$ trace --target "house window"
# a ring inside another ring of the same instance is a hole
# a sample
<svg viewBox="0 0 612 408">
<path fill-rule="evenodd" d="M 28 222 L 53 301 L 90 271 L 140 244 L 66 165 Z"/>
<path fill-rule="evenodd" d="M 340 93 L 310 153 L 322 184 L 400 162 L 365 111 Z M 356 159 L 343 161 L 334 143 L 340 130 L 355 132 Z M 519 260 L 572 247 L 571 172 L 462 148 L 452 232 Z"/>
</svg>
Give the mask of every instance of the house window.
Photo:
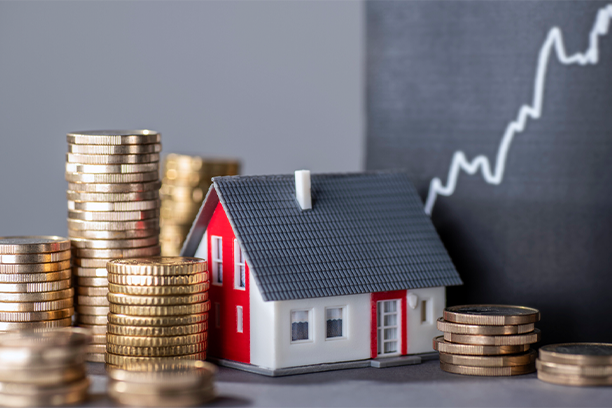
<svg viewBox="0 0 612 408">
<path fill-rule="evenodd" d="M 310 340 L 310 327 L 309 323 L 310 317 L 310 310 L 298 310 L 291 312 L 291 338 L 292 342 L 296 342 Z"/>
<path fill-rule="evenodd" d="M 235 288 L 245 290 L 245 262 L 244 258 L 243 253 L 237 240 L 234 238 L 234 276 Z"/>
<path fill-rule="evenodd" d="M 432 301 L 429 299 L 425 300 L 422 300 L 421 305 L 421 324 L 433 324 L 433 318 Z"/>
<path fill-rule="evenodd" d="M 331 308 L 326 308 L 326 338 L 329 339 L 337 338 L 341 338 L 345 335 L 343 326 L 344 318 L 344 307 L 335 307 Z"/>
<path fill-rule="evenodd" d="M 221 327 L 220 322 L 221 316 L 220 305 L 221 304 L 216 302 L 215 304 L 214 302 L 215 321 L 215 326 L 217 329 Z"/>
<path fill-rule="evenodd" d="M 237 333 L 243 333 L 243 307 L 241 306 L 237 306 L 236 310 L 237 320 Z"/>
<path fill-rule="evenodd" d="M 222 237 L 216 236 L 211 236 L 212 274 L 213 279 L 212 283 L 216 285 L 222 285 L 223 277 L 223 270 L 222 247 Z"/>
</svg>

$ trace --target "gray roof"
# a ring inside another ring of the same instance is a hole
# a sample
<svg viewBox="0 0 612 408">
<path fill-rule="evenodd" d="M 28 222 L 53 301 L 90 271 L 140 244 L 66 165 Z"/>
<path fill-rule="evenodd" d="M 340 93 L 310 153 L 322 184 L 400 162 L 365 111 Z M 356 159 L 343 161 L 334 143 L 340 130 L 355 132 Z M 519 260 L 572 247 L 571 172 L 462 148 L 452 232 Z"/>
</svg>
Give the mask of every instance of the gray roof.
<svg viewBox="0 0 612 408">
<path fill-rule="evenodd" d="M 429 217 L 424 213 L 422 201 L 404 172 L 370 172 L 342 174 L 315 174 L 311 176 L 312 210 L 302 211 L 295 198 L 294 175 L 215 177 L 182 251 L 183 256 L 193 257 L 218 202 L 222 203 L 264 300 L 271 301 L 345 295 L 417 288 L 458 285 L 462 282 Z"/>
</svg>

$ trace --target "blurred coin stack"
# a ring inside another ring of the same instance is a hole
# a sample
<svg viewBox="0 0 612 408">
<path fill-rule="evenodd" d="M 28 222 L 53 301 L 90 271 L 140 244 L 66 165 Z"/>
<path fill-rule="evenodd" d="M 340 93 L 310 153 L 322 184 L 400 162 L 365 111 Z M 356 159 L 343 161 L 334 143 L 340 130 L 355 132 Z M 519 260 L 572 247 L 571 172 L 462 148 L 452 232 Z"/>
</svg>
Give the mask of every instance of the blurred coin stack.
<svg viewBox="0 0 612 408">
<path fill-rule="evenodd" d="M 42 330 L 50 328 L 70 326 L 74 311 L 73 306 L 74 292 L 71 279 L 71 260 L 70 243 L 68 239 L 55 236 L 25 236 L 21 237 L 0 237 L 0 332 L 25 329 L 32 330 Z"/>
<path fill-rule="evenodd" d="M 547 345 L 539 349 L 539 357 L 536 361 L 537 375 L 540 380 L 551 383 L 562 385 L 585 386 L 601 386 L 612 385 L 612 344 L 604 343 L 568 343 L 562 344 Z"/>
<path fill-rule="evenodd" d="M 76 279 L 77 294 L 76 299 L 77 325 L 90 329 L 94 334 L 93 344 L 89 348 L 88 361 L 104 362 L 106 324 L 108 312 L 106 264 L 110 259 L 143 257 L 160 255 L 159 236 L 160 187 L 159 172 L 160 133 L 148 130 L 123 131 L 96 131 L 76 132 L 67 134 L 68 148 L 66 168 L 66 179 L 69 183 L 67 192 L 69 237 L 72 243 L 73 259 L 73 274 Z"/>
<path fill-rule="evenodd" d="M 37 406 L 57 406 L 81 402 L 87 399 L 89 384 L 86 374 L 85 355 L 87 346 L 91 340 L 91 335 L 82 329 L 68 328 L 60 328 L 42 332 L 22 331 L 0 335 L 0 406 L 20 407 Z"/>
<path fill-rule="evenodd" d="M 178 256 L 184 241 L 187 235 L 212 182 L 211 178 L 217 176 L 235 175 L 239 174 L 240 166 L 238 160 L 210 159 L 194 156 L 174 154 L 168 154 L 165 158 L 163 163 L 161 195 L 162 203 L 160 224 L 161 228 L 160 236 L 163 256 Z"/>
<path fill-rule="evenodd" d="M 440 352 L 441 369 L 450 373 L 483 376 L 507 376 L 531 373 L 535 371 L 536 352 L 530 349 L 530 344 L 540 341 L 541 333 L 533 324 L 541 319 L 538 310 L 526 307 L 501 305 L 468 305 L 445 308 L 443 318 L 438 319 L 437 328 L 445 334 L 433 339 L 433 347 Z"/>
<path fill-rule="evenodd" d="M 108 364 L 123 368 L 142 363 L 153 364 L 170 362 L 183 359 L 202 360 L 206 359 L 208 311 L 211 305 L 208 299 L 208 274 L 206 270 L 206 261 L 198 258 L 170 257 L 153 257 L 140 259 L 119 259 L 109 262 L 107 266 L 108 271 L 110 312 L 108 316 L 107 349 L 106 360 Z"/>
<path fill-rule="evenodd" d="M 150 365 L 146 364 L 132 365 L 129 370 L 121 369 L 110 366 L 106 367 L 109 379 L 107 386 L 108 395 L 117 403 L 123 405 L 150 407 L 178 407 L 200 405 L 209 401 L 215 397 L 214 384 L 214 375 L 217 368 L 211 364 L 201 361 L 179 360 L 172 363 Z"/>
</svg>

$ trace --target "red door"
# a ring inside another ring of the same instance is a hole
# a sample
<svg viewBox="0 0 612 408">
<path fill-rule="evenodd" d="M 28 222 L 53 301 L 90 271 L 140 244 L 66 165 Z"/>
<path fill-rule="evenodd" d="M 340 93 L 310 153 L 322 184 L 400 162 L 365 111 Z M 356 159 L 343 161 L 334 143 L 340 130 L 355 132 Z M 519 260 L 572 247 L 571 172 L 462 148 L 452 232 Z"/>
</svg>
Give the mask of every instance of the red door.
<svg viewBox="0 0 612 408">
<path fill-rule="evenodd" d="M 405 290 L 398 291 L 380 292 L 371 294 L 371 358 L 384 357 L 407 354 L 407 303 Z"/>
</svg>

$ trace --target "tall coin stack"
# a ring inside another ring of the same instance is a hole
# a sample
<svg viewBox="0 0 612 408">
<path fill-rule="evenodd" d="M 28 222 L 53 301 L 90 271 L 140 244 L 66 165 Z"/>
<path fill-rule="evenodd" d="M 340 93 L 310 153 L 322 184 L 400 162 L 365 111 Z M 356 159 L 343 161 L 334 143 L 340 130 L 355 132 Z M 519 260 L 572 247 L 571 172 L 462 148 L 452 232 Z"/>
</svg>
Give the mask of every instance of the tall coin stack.
<svg viewBox="0 0 612 408">
<path fill-rule="evenodd" d="M 73 297 L 74 293 L 71 280 L 71 263 L 70 240 L 55 236 L 23 236 L 21 237 L 0 237 L 0 332 L 26 329 L 31 330 L 42 330 L 50 328 L 70 326 L 73 313 Z"/>
<path fill-rule="evenodd" d="M 208 313 L 210 306 L 208 299 L 208 277 L 206 261 L 198 258 L 172 257 L 153 257 L 140 259 L 119 259 L 109 262 L 107 266 L 108 271 L 110 312 L 108 316 L 107 348 L 106 363 L 126 369 L 135 364 L 145 363 L 149 364 L 166 363 L 181 359 L 202 360 L 206 359 Z"/>
<path fill-rule="evenodd" d="M 88 361 L 104 362 L 106 325 L 108 312 L 106 264 L 109 260 L 120 258 L 132 258 L 159 255 L 161 250 L 159 244 L 159 211 L 161 203 L 159 199 L 159 171 L 160 133 L 148 130 L 138 130 L 76 132 L 67 134 L 68 148 L 66 170 L 68 209 L 68 225 L 73 253 L 73 274 L 76 278 L 77 294 L 76 300 L 77 324 L 94 332 L 93 344 L 89 348 Z"/>
<path fill-rule="evenodd" d="M 567 343 L 565 344 L 556 344 L 544 346 L 539 349 L 539 357 L 536 361 L 537 375 L 540 380 L 551 383 L 562 385 L 585 386 L 607 386 L 612 385 L 612 344 L 606 343 Z"/>
<path fill-rule="evenodd" d="M 240 164 L 237 160 L 211 159 L 196 156 L 169 154 L 164 159 L 161 193 L 162 204 L 161 213 L 161 232 L 162 256 L 176 256 L 180 254 L 181 248 L 209 188 L 211 184 L 211 178 L 217 176 L 235 175 L 239 174 Z"/>
<path fill-rule="evenodd" d="M 540 341 L 541 335 L 540 331 L 534 327 L 534 323 L 540 320 L 540 314 L 538 310 L 526 307 L 501 305 L 469 305 L 445 308 L 443 318 L 438 319 L 436 327 L 445 334 L 433 339 L 433 347 L 440 352 L 441 370 L 457 374 L 487 376 L 507 376 L 531 373 L 535 371 L 536 352 L 530 349 L 530 344 Z"/>
</svg>

